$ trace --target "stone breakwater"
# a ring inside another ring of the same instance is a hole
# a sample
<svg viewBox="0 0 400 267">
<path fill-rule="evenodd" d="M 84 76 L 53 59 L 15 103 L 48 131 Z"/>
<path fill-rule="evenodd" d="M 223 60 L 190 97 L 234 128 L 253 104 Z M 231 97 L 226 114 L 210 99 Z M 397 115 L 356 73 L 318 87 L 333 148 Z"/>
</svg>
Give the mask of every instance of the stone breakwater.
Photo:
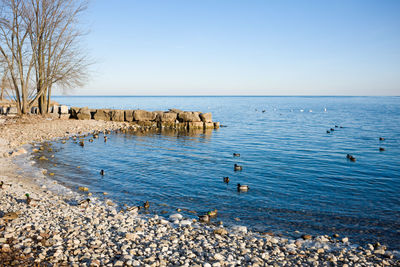
<svg viewBox="0 0 400 267">
<path fill-rule="evenodd" d="M 138 124 L 139 126 L 151 128 L 165 128 L 182 130 L 189 129 L 210 129 L 219 128 L 219 122 L 213 122 L 211 113 L 194 112 L 178 110 L 179 109 L 170 109 L 167 111 L 154 111 L 154 112 L 143 110 L 128 110 L 106 109 L 90 109 L 86 107 L 82 108 L 70 107 L 70 119 L 87 120 L 96 120 L 111 121 L 128 122 Z"/>
<path fill-rule="evenodd" d="M 144 128 L 185 130 L 198 129 L 215 129 L 220 127 L 220 122 L 213 122 L 211 113 L 184 111 L 177 109 L 170 109 L 166 111 L 126 110 L 112 109 L 90 109 L 87 107 L 70 107 L 63 105 L 52 105 L 49 110 L 49 114 L 48 115 L 54 118 L 64 119 L 91 120 L 104 121 L 127 122 L 136 124 Z M 16 107 L 6 107 L 0 107 L 0 115 L 16 116 L 17 112 Z M 32 107 L 30 114 L 38 114 L 38 107 Z"/>
</svg>

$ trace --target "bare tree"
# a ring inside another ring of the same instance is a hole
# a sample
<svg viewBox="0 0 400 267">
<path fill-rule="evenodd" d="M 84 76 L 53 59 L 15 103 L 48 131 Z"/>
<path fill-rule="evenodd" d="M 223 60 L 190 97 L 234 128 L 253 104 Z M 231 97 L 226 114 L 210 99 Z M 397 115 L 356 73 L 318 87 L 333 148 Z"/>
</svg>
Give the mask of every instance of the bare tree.
<svg viewBox="0 0 400 267">
<path fill-rule="evenodd" d="M 28 101 L 30 77 L 32 71 L 34 67 L 34 62 L 35 58 L 29 47 L 29 39 L 28 28 L 23 19 L 23 6 L 24 4 L 22 0 L 11 0 L 9 1 L 3 0 L 0 9 L 0 52 L 2 56 L 2 61 L 5 62 L 5 66 L 8 71 L 9 78 L 12 83 L 13 91 L 12 95 L 17 104 L 18 113 L 26 113 L 29 109 L 29 105 Z"/>
<path fill-rule="evenodd" d="M 14 98 L 20 107 L 18 110 L 22 113 L 26 113 L 36 101 L 38 101 L 40 114 L 48 113 L 52 90 L 55 86 L 66 87 L 80 86 L 85 79 L 88 61 L 79 46 L 82 33 L 79 29 L 79 17 L 87 7 L 87 0 L 1 0 L 2 6 L 0 16 L 0 37 L 4 37 L 5 42 L 0 41 L 0 50 L 10 72 L 9 76 L 13 83 Z"/>
<path fill-rule="evenodd" d="M 26 8 L 26 25 L 31 25 L 29 32 L 32 48 L 36 53 L 35 69 L 36 73 L 36 93 L 39 104 L 39 109 L 42 114 L 47 113 L 49 109 L 51 94 L 53 86 L 74 87 L 72 86 L 81 85 L 85 78 L 86 70 L 88 63 L 87 57 L 82 52 L 79 46 L 80 40 L 83 34 L 77 27 L 79 16 L 87 7 L 87 1 L 69 0 L 31 0 L 30 4 Z"/>
</svg>

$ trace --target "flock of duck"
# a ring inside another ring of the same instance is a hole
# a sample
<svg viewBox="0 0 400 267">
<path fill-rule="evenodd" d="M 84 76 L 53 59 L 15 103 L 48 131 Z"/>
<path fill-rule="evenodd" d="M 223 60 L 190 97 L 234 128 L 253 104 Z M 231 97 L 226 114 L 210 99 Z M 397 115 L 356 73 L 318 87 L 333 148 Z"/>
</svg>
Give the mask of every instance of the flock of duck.
<svg viewBox="0 0 400 267">
<path fill-rule="evenodd" d="M 216 209 L 206 212 L 208 213 L 197 216 L 201 222 L 209 223 L 211 218 L 216 217 L 218 213 L 217 209 Z M 149 209 L 150 205 L 148 201 L 145 201 L 142 206 L 132 206 L 130 207 L 125 204 L 124 207 L 125 209 L 121 211 L 133 212 L 137 212 L 142 209 Z M 238 183 L 237 186 L 237 192 L 246 192 L 251 188 L 247 185 Z M 90 203 L 90 198 L 86 198 L 86 199 L 79 201 L 77 205 L 84 207 L 88 207 Z M 30 205 L 38 200 L 33 199 L 26 193 L 26 201 L 27 205 Z M 337 128 L 344 128 L 341 126 L 335 125 L 335 126 L 327 130 L 326 133 L 329 134 L 333 133 Z M 345 155 L 349 161 L 355 162 L 356 158 L 350 154 Z M 243 167 L 235 163 L 234 166 L 234 171 L 242 171 Z M 94 133 L 92 137 L 88 141 L 93 143 L 93 139 L 99 138 L 99 137 L 98 133 Z M 229 184 L 231 178 L 227 177 L 223 177 L 223 183 Z M 111 132 L 104 131 L 104 142 L 107 142 L 108 137 L 106 136 Z M 79 145 L 83 147 L 85 146 L 84 139 L 79 139 Z M 3 185 L 12 185 L 6 184 L 2 180 L 0 183 L 0 189 L 3 189 Z M 233 153 L 233 157 L 240 157 L 240 153 Z M 105 171 L 100 169 L 100 175 L 105 176 Z M 379 147 L 379 151 L 385 151 L 384 147 Z M 77 137 L 74 135 L 73 140 L 77 143 Z M 382 137 L 378 140 L 383 141 L 386 140 Z"/>
<path fill-rule="evenodd" d="M 334 132 L 335 130 L 335 128 L 344 128 L 341 126 L 335 125 L 334 128 L 331 128 L 326 131 L 327 134 L 330 134 Z M 347 153 L 346 158 L 349 160 L 353 162 L 357 161 L 356 160 L 355 156 L 351 155 L 352 154 L 348 154 Z M 385 151 L 385 148 L 381 147 L 379 147 L 379 151 L 381 152 Z M 379 141 L 383 141 L 386 139 L 383 137 L 379 137 Z"/>
<path fill-rule="evenodd" d="M 199 215 L 199 220 L 200 222 L 209 223 L 211 219 L 212 218 L 217 217 L 218 212 L 217 208 L 213 210 L 209 211 L 205 214 Z M 147 209 L 151 206 L 147 200 L 146 202 L 144 202 L 143 206 L 132 206 L 130 207 L 125 204 L 124 207 L 125 207 L 125 211 L 133 212 L 137 212 L 143 208 Z M 251 188 L 247 185 L 244 185 L 239 183 L 238 182 L 237 187 L 238 192 L 246 192 Z M 87 199 L 80 201 L 79 204 L 80 205 L 87 207 L 90 203 L 90 199 L 88 197 Z M 242 171 L 243 167 L 235 163 L 234 166 L 234 171 Z M 223 177 L 223 181 L 228 184 L 230 181 L 229 177 Z M 240 153 L 233 153 L 234 158 L 235 157 L 240 157 Z M 104 176 L 105 172 L 102 168 L 100 171 L 100 175 Z"/>
<path fill-rule="evenodd" d="M 247 185 L 243 185 L 239 183 L 238 182 L 237 187 L 238 192 L 245 192 L 249 190 L 249 186 Z M 243 169 L 243 167 L 235 163 L 234 166 L 234 171 L 242 171 Z M 223 181 L 228 184 L 230 181 L 229 177 L 223 177 Z M 240 154 L 238 153 L 233 153 L 233 157 L 240 157 Z"/>
<path fill-rule="evenodd" d="M 94 139 L 98 139 L 99 137 L 99 136 L 97 132 L 93 134 L 93 138 L 91 138 L 88 140 L 91 144 L 94 140 Z M 108 134 L 111 132 L 109 131 L 105 131 L 103 132 L 104 134 L 104 142 L 107 142 L 108 138 L 106 134 Z M 79 145 L 83 147 L 85 146 L 84 140 L 82 138 L 79 142 Z M 75 136 L 73 138 L 76 142 L 77 137 Z"/>
</svg>

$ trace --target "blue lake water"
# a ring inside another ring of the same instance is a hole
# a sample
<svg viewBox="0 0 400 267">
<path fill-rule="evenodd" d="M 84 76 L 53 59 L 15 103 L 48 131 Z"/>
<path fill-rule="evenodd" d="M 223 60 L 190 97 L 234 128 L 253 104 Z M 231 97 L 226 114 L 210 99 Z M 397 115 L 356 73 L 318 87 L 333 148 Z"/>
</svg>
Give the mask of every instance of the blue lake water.
<svg viewBox="0 0 400 267">
<path fill-rule="evenodd" d="M 87 186 L 97 197 L 104 198 L 101 192 L 108 192 L 107 197 L 119 204 L 138 205 L 148 200 L 151 206 L 148 212 L 168 215 L 176 212 L 177 208 L 183 209 L 182 213 L 191 218 L 198 217 L 189 211 L 200 213 L 215 209 L 219 210 L 216 221 L 222 220 L 226 225 L 238 224 L 247 226 L 254 230 L 279 233 L 288 236 L 300 236 L 295 231 L 314 235 L 338 233 L 342 236 L 349 236 L 352 242 L 363 244 L 376 241 L 386 244 L 393 249 L 400 249 L 400 97 L 54 97 L 55 101 L 72 106 L 87 106 L 91 108 L 106 108 L 160 110 L 175 108 L 192 111 L 212 112 L 213 119 L 228 127 L 204 133 L 200 132 L 186 134 L 170 132 L 166 133 L 128 134 L 116 133 L 110 134 L 107 143 L 103 141 L 102 135 L 92 143 L 86 142 L 83 148 L 71 140 L 65 144 L 54 142 L 55 157 L 48 162 L 39 164 L 56 174 L 53 178 L 74 189 L 80 186 Z M 236 183 L 249 185 L 250 189 L 247 193 L 239 193 L 236 189 Z M 243 171 L 235 172 L 232 167 L 236 163 L 243 166 Z M 352 162 L 345 158 L 347 153 L 354 155 L 358 161 Z M 222 182 L 225 176 L 231 177 L 229 185 Z M 105 169 L 106 176 L 99 175 L 100 169 Z M 233 152 L 240 153 L 241 157 L 232 157 Z M 332 126 L 336 131 L 326 133 Z M 379 137 L 384 137 L 385 141 L 379 141 Z M 382 153 L 379 147 L 386 148 Z"/>
</svg>

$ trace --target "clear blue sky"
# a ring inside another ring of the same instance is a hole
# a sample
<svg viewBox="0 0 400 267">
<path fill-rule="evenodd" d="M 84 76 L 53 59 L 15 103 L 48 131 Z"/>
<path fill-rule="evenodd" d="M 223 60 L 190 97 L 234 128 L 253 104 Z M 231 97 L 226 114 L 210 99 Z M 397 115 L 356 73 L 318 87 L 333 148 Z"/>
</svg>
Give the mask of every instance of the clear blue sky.
<svg viewBox="0 0 400 267">
<path fill-rule="evenodd" d="M 71 93 L 82 95 L 315 95 L 400 95 L 400 0 L 376 0 L 294 1 L 277 0 L 273 1 L 261 0 L 122 0 L 118 1 L 92 0 L 85 18 L 86 25 L 90 30 L 85 46 L 97 63 L 91 67 L 91 78 L 83 88 L 78 88 Z"/>
</svg>

